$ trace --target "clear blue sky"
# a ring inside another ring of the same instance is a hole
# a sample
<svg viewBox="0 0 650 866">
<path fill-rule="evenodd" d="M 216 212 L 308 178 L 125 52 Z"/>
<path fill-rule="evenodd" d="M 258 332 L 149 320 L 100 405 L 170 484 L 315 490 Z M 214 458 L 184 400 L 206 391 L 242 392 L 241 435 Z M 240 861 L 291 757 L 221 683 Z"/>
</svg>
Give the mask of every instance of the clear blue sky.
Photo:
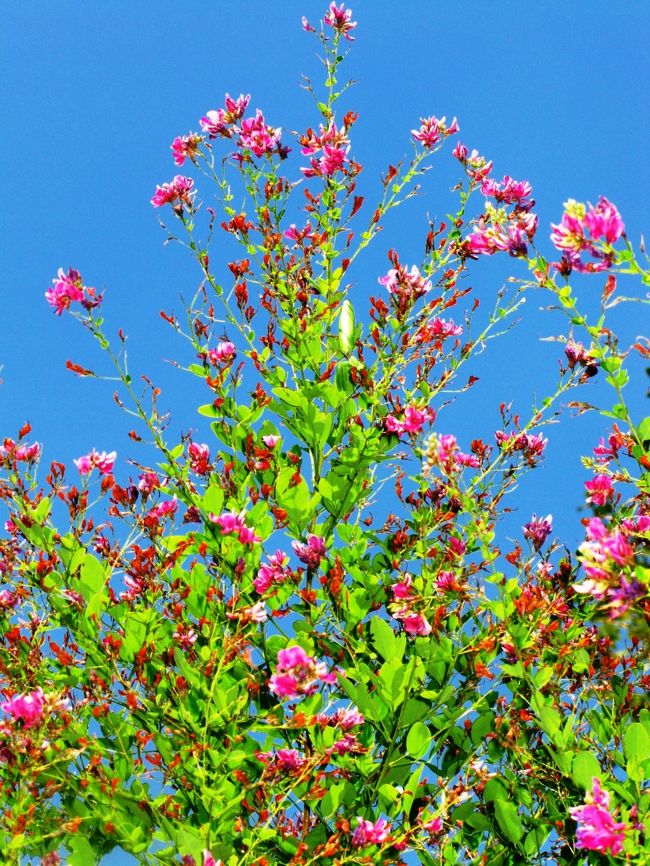
<svg viewBox="0 0 650 866">
<path fill-rule="evenodd" d="M 76 378 L 64 369 L 67 358 L 96 370 L 102 366 L 88 336 L 72 320 L 55 318 L 42 296 L 58 267 L 78 267 L 89 284 L 105 290 L 105 315 L 112 335 L 121 325 L 129 335 L 131 368 L 149 374 L 163 389 L 162 403 L 175 411 L 176 431 L 200 424 L 192 409 L 206 394 L 162 360 L 186 352 L 157 315 L 160 308 L 180 310 L 179 293 L 190 295 L 200 277 L 180 249 L 166 246 L 149 200 L 157 184 L 176 174 L 169 148 L 173 136 L 197 129 L 200 115 L 221 105 L 224 92 L 252 94 L 251 108 L 260 106 L 272 125 L 299 131 L 316 122 L 308 97 L 298 87 L 301 71 L 318 81 L 317 43 L 300 29 L 301 14 L 316 22 L 327 4 L 310 0 L 302 2 L 169 2 L 7 0 L 3 5 L 1 112 L 4 198 L 1 215 L 3 298 L 0 350 L 0 434 L 13 436 L 26 418 L 32 422 L 35 439 L 45 443 L 45 460 L 70 460 L 94 447 L 146 459 L 125 436 L 131 425 L 111 401 L 111 384 Z M 360 111 L 353 153 L 365 166 L 361 182 L 369 196 L 380 171 L 409 152 L 409 132 L 423 115 L 458 115 L 462 141 L 494 160 L 496 177 L 506 174 L 532 181 L 540 221 L 539 246 L 549 254 L 548 224 L 559 219 L 566 198 L 595 201 L 603 193 L 618 205 L 634 243 L 649 226 L 648 120 L 650 9 L 647 0 L 471 3 L 360 0 L 351 4 L 359 27 L 346 70 L 358 83 L 341 105 Z M 445 432 L 455 432 L 465 447 L 473 436 L 491 437 L 498 423 L 496 409 L 501 400 L 513 400 L 526 418 L 534 391 L 541 399 L 553 378 L 559 347 L 537 339 L 560 331 L 560 320 L 536 311 L 547 299 L 535 294 L 528 299 L 530 321 L 491 349 L 480 361 L 481 389 L 445 417 Z M 533 511 L 554 513 L 557 527 L 568 539 L 578 539 L 582 471 L 577 455 L 590 449 L 604 430 L 604 420 L 590 416 L 547 430 L 550 442 L 545 468 L 526 478 L 519 505 L 522 524 Z M 426 193 L 390 220 L 363 272 L 355 272 L 357 299 L 379 291 L 376 280 L 386 269 L 385 250 L 395 246 L 406 263 L 420 260 L 427 214 L 444 216 L 456 169 L 450 156 L 441 156 L 426 181 Z M 473 282 L 486 305 L 508 273 L 524 276 L 521 264 L 506 258 L 479 268 Z M 649 330 L 636 309 L 621 307 L 616 318 L 627 339 Z M 575 281 L 580 295 L 599 295 L 602 279 Z M 641 414 L 645 381 L 638 363 L 634 403 Z M 599 383 L 582 391 L 582 400 L 607 398 Z M 298 175 L 298 149 L 291 169 Z"/>
</svg>

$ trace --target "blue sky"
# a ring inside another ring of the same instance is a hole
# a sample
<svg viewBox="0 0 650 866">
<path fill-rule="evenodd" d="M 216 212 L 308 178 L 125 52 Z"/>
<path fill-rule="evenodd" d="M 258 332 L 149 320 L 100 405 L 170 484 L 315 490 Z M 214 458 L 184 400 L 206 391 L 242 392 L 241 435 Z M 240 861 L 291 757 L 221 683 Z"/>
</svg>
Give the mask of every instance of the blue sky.
<svg viewBox="0 0 650 866">
<path fill-rule="evenodd" d="M 45 458 L 68 461 L 94 447 L 146 460 L 126 435 L 132 425 L 111 401 L 112 383 L 78 379 L 64 368 L 67 358 L 93 369 L 105 369 L 89 338 L 73 320 L 55 318 L 42 296 L 59 267 L 78 267 L 88 284 L 104 289 L 107 330 L 128 332 L 132 371 L 150 375 L 163 389 L 162 404 L 174 410 L 176 432 L 200 424 L 193 407 L 206 399 L 201 389 L 163 360 L 177 356 L 189 361 L 183 342 L 175 342 L 157 312 L 180 308 L 179 293 L 190 297 L 200 277 L 181 249 L 167 246 L 149 201 L 156 185 L 177 173 L 168 147 L 175 135 L 198 129 L 199 116 L 221 105 L 224 93 L 252 93 L 251 107 L 261 107 L 271 125 L 301 131 L 318 120 L 299 84 L 301 71 L 318 81 L 317 41 L 300 30 L 301 14 L 316 22 L 326 6 L 313 0 L 301 2 L 111 2 L 13 0 L 4 5 L 0 48 L 4 61 L 1 107 L 4 203 L 0 216 L 4 299 L 0 346 L 0 432 L 13 437 L 26 419 L 32 423 L 35 439 L 45 443 Z M 559 220 L 566 198 L 595 201 L 602 193 L 618 205 L 633 243 L 649 226 L 648 120 L 650 8 L 645 0 L 576 2 L 462 4 L 427 0 L 404 3 L 362 0 L 351 5 L 359 28 L 344 74 L 359 81 L 341 103 L 360 112 L 353 153 L 365 165 L 360 184 L 370 197 L 381 170 L 410 152 L 409 132 L 423 115 L 458 115 L 462 141 L 494 160 L 496 177 L 506 174 L 532 181 L 540 221 L 539 246 L 549 255 L 548 223 Z M 498 424 L 497 403 L 512 400 L 526 418 L 534 393 L 540 400 L 555 375 L 560 347 L 537 338 L 562 332 L 562 320 L 537 310 L 549 300 L 532 294 L 526 302 L 527 321 L 488 350 L 478 365 L 482 381 L 468 399 L 445 415 L 446 432 L 454 432 L 465 447 L 477 434 L 489 438 Z M 582 480 L 587 477 L 578 460 L 606 429 L 594 414 L 547 429 L 550 442 L 545 467 L 525 479 L 518 504 L 523 524 L 533 511 L 554 513 L 557 528 L 572 541 L 578 539 Z M 423 194 L 385 223 L 384 235 L 354 277 L 360 317 L 387 266 L 385 251 L 393 245 L 407 264 L 421 259 L 427 214 L 444 217 L 456 172 L 448 149 L 427 177 Z M 474 284 L 486 307 L 507 275 L 525 276 L 521 263 L 506 258 L 477 267 Z M 621 306 L 613 319 L 628 342 L 648 328 L 637 308 Z M 579 295 L 593 311 L 604 281 L 596 277 L 575 280 Z M 643 416 L 643 365 L 635 363 L 636 378 L 627 388 L 638 418 Z M 593 402 L 612 402 L 601 383 L 591 383 L 578 397 Z"/>
</svg>

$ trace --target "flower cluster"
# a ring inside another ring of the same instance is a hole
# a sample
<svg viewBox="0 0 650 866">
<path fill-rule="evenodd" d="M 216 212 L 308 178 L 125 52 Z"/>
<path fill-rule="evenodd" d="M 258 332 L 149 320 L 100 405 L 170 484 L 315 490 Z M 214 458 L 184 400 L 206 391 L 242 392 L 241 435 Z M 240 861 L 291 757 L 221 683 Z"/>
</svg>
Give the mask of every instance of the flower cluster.
<svg viewBox="0 0 650 866">
<path fill-rule="evenodd" d="M 352 845 L 356 848 L 360 848 L 374 844 L 382 844 L 389 838 L 391 827 L 387 820 L 380 818 L 374 823 L 366 819 L 359 817 L 352 838 Z"/>
<path fill-rule="evenodd" d="M 222 341 L 217 344 L 216 348 L 208 350 L 207 355 L 211 364 L 218 366 L 228 364 L 232 362 L 236 356 L 236 349 L 234 344 L 229 341 Z"/>
<path fill-rule="evenodd" d="M 347 157 L 350 147 L 345 125 L 338 129 L 333 120 L 326 130 L 322 125 L 318 136 L 310 129 L 300 138 L 301 152 L 305 155 L 312 155 L 322 150 L 321 157 L 310 159 L 310 166 L 300 169 L 306 177 L 331 177 L 337 173 L 344 170 L 347 162 Z"/>
<path fill-rule="evenodd" d="M 569 808 L 570 815 L 578 824 L 576 835 L 577 847 L 598 852 L 605 854 L 610 853 L 615 856 L 621 853 L 625 836 L 626 824 L 622 822 L 615 822 L 609 810 L 610 800 L 609 793 L 603 790 L 598 778 L 594 777 L 592 783 L 592 791 L 587 793 L 584 806 Z"/>
<path fill-rule="evenodd" d="M 175 164 L 181 167 L 187 158 L 194 162 L 200 145 L 204 138 L 192 132 L 185 136 L 177 136 L 172 143 L 171 148 Z"/>
<path fill-rule="evenodd" d="M 523 530 L 523 534 L 526 539 L 530 541 L 535 550 L 539 551 L 552 531 L 552 516 L 550 514 L 543 518 L 538 518 L 534 513 L 530 522 L 524 525 Z"/>
<path fill-rule="evenodd" d="M 478 224 L 474 227 L 473 232 L 467 239 L 465 243 L 465 250 L 468 255 L 475 257 L 479 255 L 492 255 L 497 252 L 506 251 L 513 256 L 526 256 L 528 249 L 527 244 L 533 240 L 538 224 L 538 217 L 527 210 L 516 207 L 509 214 L 504 208 L 495 208 L 487 202 L 484 215 L 479 218 Z"/>
<path fill-rule="evenodd" d="M 72 303 L 80 303 L 85 309 L 89 310 L 101 304 L 102 296 L 97 294 L 95 289 L 84 285 L 81 275 L 77 270 L 70 268 L 66 274 L 63 269 L 59 269 L 52 288 L 45 292 L 45 298 L 59 316 L 63 311 L 69 308 Z"/>
<path fill-rule="evenodd" d="M 598 601 L 605 601 L 612 618 L 617 618 L 630 608 L 634 602 L 645 594 L 643 588 L 633 575 L 632 569 L 635 559 L 635 552 L 624 532 L 616 528 L 608 529 L 600 518 L 592 518 L 587 525 L 587 539 L 579 548 L 579 557 L 587 579 L 572 586 L 577 592 L 590 595 Z"/>
<path fill-rule="evenodd" d="M 336 672 L 328 673 L 325 663 L 318 662 L 312 657 L 307 655 L 302 647 L 295 645 L 279 651 L 276 670 L 269 680 L 269 689 L 281 698 L 293 698 L 303 695 L 310 695 L 316 691 L 319 681 L 330 684 L 336 683 Z"/>
<path fill-rule="evenodd" d="M 193 206 L 193 197 L 195 193 L 194 186 L 194 182 L 191 178 L 180 175 L 176 175 L 171 182 L 165 183 L 156 187 L 156 191 L 150 203 L 155 207 L 160 207 L 170 203 L 178 214 L 182 214 L 184 205 L 191 211 Z"/>
<path fill-rule="evenodd" d="M 523 432 L 514 431 L 509 433 L 502 431 L 496 431 L 495 436 L 496 441 L 501 451 L 514 452 L 520 452 L 529 465 L 534 465 L 544 453 L 548 440 L 544 438 L 541 434 L 534 435 Z"/>
<path fill-rule="evenodd" d="M 236 123 L 243 117 L 250 101 L 250 95 L 240 94 L 239 98 L 234 99 L 227 93 L 224 100 L 225 108 L 208 111 L 200 120 L 201 129 L 212 139 L 218 137 L 231 138 L 237 131 Z"/>
<path fill-rule="evenodd" d="M 212 513 L 209 514 L 209 520 L 220 527 L 222 535 L 237 534 L 239 541 L 243 544 L 251 544 L 261 542 L 262 538 L 255 534 L 254 530 L 247 526 L 244 519 L 246 513 L 245 510 L 239 513 L 232 511 L 223 513 L 222 515 L 217 516 Z"/>
<path fill-rule="evenodd" d="M 571 199 L 564 204 L 564 211 L 560 224 L 552 226 L 551 240 L 558 250 L 562 252 L 562 260 L 554 265 L 560 272 L 568 274 L 573 269 L 583 272 L 596 272 L 610 269 L 614 259 L 614 253 L 612 246 L 624 233 L 625 227 L 618 209 L 602 195 L 597 205 L 585 204 Z M 583 257 L 585 253 L 592 257 L 595 261 L 584 261 Z"/>
<path fill-rule="evenodd" d="M 283 551 L 277 550 L 273 555 L 267 555 L 267 563 L 260 566 L 253 584 L 257 592 L 261 594 L 265 592 L 275 584 L 281 584 L 291 575 L 291 571 L 286 569 L 289 558 Z"/>
<path fill-rule="evenodd" d="M 434 116 L 426 118 L 420 118 L 421 125 L 419 129 L 411 131 L 412 136 L 423 145 L 424 148 L 429 149 L 433 148 L 439 141 L 459 131 L 459 125 L 456 117 L 454 117 L 450 125 L 446 126 L 446 117 L 439 119 Z"/>
<path fill-rule="evenodd" d="M 390 269 L 386 275 L 378 278 L 378 282 L 385 287 L 392 296 L 395 305 L 400 313 L 404 313 L 413 303 L 418 298 L 426 294 L 432 287 L 431 281 L 422 275 L 414 264 L 409 271 L 406 266 L 402 266 L 396 261 L 396 267 Z"/>
<path fill-rule="evenodd" d="M 291 542 L 294 551 L 298 557 L 308 568 L 313 570 L 319 567 L 326 550 L 325 542 L 323 538 L 310 533 L 306 544 L 296 541 Z"/>
<path fill-rule="evenodd" d="M 73 460 L 74 463 L 81 475 L 89 474 L 95 467 L 103 475 L 111 475 L 117 455 L 115 451 L 108 453 L 104 451 L 100 453 L 93 449 L 90 453 Z"/>
<path fill-rule="evenodd" d="M 385 429 L 389 432 L 398 434 L 407 433 L 415 435 L 421 431 L 427 421 L 432 422 L 435 420 L 435 411 L 429 408 L 421 409 L 413 405 L 406 407 L 400 419 L 396 418 L 393 414 L 388 414 L 384 420 Z"/>
<path fill-rule="evenodd" d="M 426 636 L 431 633 L 432 629 L 431 625 L 423 614 L 413 609 L 413 605 L 417 600 L 416 596 L 412 594 L 412 577 L 407 572 L 400 581 L 392 586 L 393 599 L 397 604 L 392 613 L 393 618 L 401 622 L 407 634 L 414 636 Z"/>
<path fill-rule="evenodd" d="M 190 442 L 188 446 L 188 454 L 190 467 L 192 471 L 199 475 L 203 476 L 208 474 L 211 468 L 209 446 L 206 444 L 201 444 Z"/>
<path fill-rule="evenodd" d="M 23 462 L 28 463 L 34 463 L 39 460 L 41 453 L 41 446 L 39 443 L 23 444 L 18 444 L 8 437 L 0 445 L 0 462 L 5 463 Z"/>
<path fill-rule="evenodd" d="M 16 721 L 21 720 L 23 728 L 27 729 L 35 727 L 40 724 L 44 717 L 45 703 L 45 696 L 42 688 L 39 688 L 27 694 L 15 695 L 0 705 L 0 710 L 4 712 Z"/>
<path fill-rule="evenodd" d="M 459 450 L 456 437 L 451 434 L 444 434 L 440 435 L 433 433 L 427 439 L 424 457 L 423 473 L 425 477 L 431 474 L 432 470 L 437 467 L 446 475 L 452 475 L 465 467 L 477 468 L 479 464 L 478 456 L 471 454 L 467 454 Z"/>
<path fill-rule="evenodd" d="M 350 36 L 350 31 L 357 27 L 357 23 L 352 21 L 351 22 L 352 12 L 351 8 L 346 10 L 342 2 L 338 8 L 335 2 L 331 2 L 328 11 L 324 17 L 324 22 L 349 41 L 354 41 L 354 37 Z"/>
</svg>

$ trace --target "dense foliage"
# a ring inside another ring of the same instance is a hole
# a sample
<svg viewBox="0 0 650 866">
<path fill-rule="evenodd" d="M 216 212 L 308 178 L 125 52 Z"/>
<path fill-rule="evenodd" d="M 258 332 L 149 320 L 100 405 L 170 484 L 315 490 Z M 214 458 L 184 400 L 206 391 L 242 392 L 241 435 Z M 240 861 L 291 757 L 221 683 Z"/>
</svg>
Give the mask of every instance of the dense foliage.
<svg viewBox="0 0 650 866">
<path fill-rule="evenodd" d="M 337 115 L 339 68 L 355 27 L 350 11 L 332 3 L 318 28 L 302 23 L 319 40 L 327 80 L 322 97 L 308 84 L 319 120 L 293 144 L 241 95 L 201 118 L 200 130 L 173 141 L 174 162 L 200 175 L 202 202 L 194 179 L 180 174 L 157 188 L 151 203 L 165 215 L 167 236 L 184 244 L 200 268 L 201 284 L 183 319 L 161 314 L 191 345 L 187 374 L 203 380 L 208 397 L 198 410 L 213 431 L 210 441 L 170 441 L 153 382 L 141 395 L 127 368 L 123 332 L 113 344 L 104 330 L 101 296 L 74 270 L 60 271 L 46 297 L 56 312 L 74 315 L 113 362 L 121 384 L 116 401 L 137 419 L 131 439 L 150 443 L 147 462 L 118 484 L 115 452 L 89 452 L 71 470 L 56 462 L 37 480 L 41 446 L 29 442 L 29 425 L 0 447 L 0 495 L 8 512 L 0 550 L 0 772 L 3 863 L 86 866 L 118 846 L 145 864 L 256 866 L 363 863 L 476 864 L 650 862 L 646 834 L 650 748 L 647 660 L 650 420 L 631 419 L 624 396 L 628 352 L 650 353 L 644 341 L 622 350 L 605 317 L 619 298 L 616 274 L 632 274 L 648 285 L 615 206 L 602 196 L 595 205 L 569 201 L 551 235 L 557 261 L 547 261 L 536 248 L 537 221 L 529 182 L 493 178 L 491 162 L 460 143 L 458 122 L 428 117 L 412 133 L 413 159 L 387 169 L 373 204 L 359 196 L 351 140 L 356 114 Z M 524 418 L 505 403 L 494 439 L 459 442 L 436 417 L 452 392 L 462 401 L 473 383 L 463 365 L 504 329 L 531 291 L 541 292 L 568 316 L 556 389 Z M 602 412 L 612 426 L 584 460 L 593 473 L 584 494 L 593 512 L 576 555 L 552 537 L 552 518 L 533 515 L 512 547 L 500 533 L 507 494 L 543 460 L 546 427 L 569 397 L 596 375 L 606 377 L 615 398 Z M 366 313 L 352 297 L 345 275 L 377 237 L 387 213 L 412 195 L 434 157 L 458 162 L 457 210 L 443 222 L 429 224 L 422 261 L 407 265 L 393 249 Z M 510 255 L 515 278 L 493 296 L 487 316 L 467 278 L 478 258 Z M 602 292 L 601 313 L 594 322 L 582 314 L 572 280 L 581 273 L 590 292 Z M 215 237 L 235 251 L 229 261 L 213 264 L 210 245 Z M 70 361 L 78 376 L 93 373 Z"/>
</svg>

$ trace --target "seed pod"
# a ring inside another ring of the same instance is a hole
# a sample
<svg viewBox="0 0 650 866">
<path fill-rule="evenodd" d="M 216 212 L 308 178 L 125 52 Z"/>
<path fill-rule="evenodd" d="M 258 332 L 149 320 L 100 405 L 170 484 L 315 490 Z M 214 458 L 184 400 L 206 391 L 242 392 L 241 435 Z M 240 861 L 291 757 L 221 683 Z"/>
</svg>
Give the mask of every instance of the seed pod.
<svg viewBox="0 0 650 866">
<path fill-rule="evenodd" d="M 354 345 L 355 319 L 354 310 L 350 301 L 346 299 L 343 301 L 339 318 L 339 345 L 342 353 L 346 355 L 350 353 Z"/>
</svg>

